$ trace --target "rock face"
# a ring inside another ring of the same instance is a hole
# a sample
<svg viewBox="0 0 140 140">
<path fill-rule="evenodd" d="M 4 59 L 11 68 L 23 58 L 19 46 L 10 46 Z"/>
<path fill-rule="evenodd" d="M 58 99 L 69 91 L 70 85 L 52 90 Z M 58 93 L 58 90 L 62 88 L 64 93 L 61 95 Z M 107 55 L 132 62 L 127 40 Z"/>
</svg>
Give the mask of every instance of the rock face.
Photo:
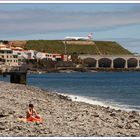
<svg viewBox="0 0 140 140">
<path fill-rule="evenodd" d="M 85 136 L 116 136 L 140 136 L 140 117 L 139 113 L 134 111 L 132 112 L 127 112 L 119 110 L 116 110 L 95 105 L 92 105 L 80 102 L 76 102 L 72 101 L 67 97 L 65 97 L 39 89 L 39 88 L 22 85 L 6 83 L 4 82 L 0 82 L 0 137 L 7 136 L 13 137 L 18 136 L 47 136 L 45 137 L 52 136 Z M 29 103 L 33 103 L 37 111 L 43 117 L 44 123 L 27 123 L 19 121 L 18 118 L 20 116 L 24 116 L 27 109 Z"/>
</svg>

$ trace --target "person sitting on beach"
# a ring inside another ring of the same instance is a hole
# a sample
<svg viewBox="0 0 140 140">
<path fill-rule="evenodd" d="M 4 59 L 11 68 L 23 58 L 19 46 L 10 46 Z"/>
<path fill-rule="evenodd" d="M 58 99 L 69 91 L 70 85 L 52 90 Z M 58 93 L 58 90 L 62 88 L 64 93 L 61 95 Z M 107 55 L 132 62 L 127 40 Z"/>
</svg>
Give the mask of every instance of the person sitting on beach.
<svg viewBox="0 0 140 140">
<path fill-rule="evenodd" d="M 42 122 L 42 119 L 39 114 L 38 115 L 35 109 L 34 110 L 34 105 L 33 104 L 29 104 L 29 107 L 26 113 L 26 117 L 27 121 L 36 122 Z"/>
</svg>

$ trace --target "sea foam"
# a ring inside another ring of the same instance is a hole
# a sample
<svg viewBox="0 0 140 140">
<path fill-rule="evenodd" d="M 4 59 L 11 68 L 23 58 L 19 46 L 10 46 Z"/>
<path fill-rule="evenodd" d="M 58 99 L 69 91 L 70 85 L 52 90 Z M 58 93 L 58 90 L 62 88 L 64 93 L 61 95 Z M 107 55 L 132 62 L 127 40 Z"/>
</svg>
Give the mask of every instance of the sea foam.
<svg viewBox="0 0 140 140">
<path fill-rule="evenodd" d="M 140 112 L 140 109 L 134 109 L 138 107 L 136 106 L 125 105 L 113 102 L 105 101 L 99 101 L 98 99 L 94 98 L 91 99 L 90 97 L 81 96 L 77 95 L 75 95 L 64 93 L 54 92 L 57 94 L 69 97 L 72 101 L 82 102 L 94 105 L 97 105 L 105 107 L 109 107 L 113 109 L 118 110 L 129 111 L 127 112 L 132 111 L 136 111 Z M 140 108 L 139 106 L 138 108 Z"/>
</svg>

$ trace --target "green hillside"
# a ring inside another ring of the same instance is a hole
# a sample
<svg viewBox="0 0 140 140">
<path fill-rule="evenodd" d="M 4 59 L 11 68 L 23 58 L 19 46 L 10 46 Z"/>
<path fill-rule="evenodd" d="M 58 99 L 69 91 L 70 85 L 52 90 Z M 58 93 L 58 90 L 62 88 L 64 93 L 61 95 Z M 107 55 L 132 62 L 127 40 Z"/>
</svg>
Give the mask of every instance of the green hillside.
<svg viewBox="0 0 140 140">
<path fill-rule="evenodd" d="M 70 54 L 75 53 L 75 52 L 79 54 L 98 54 L 121 55 L 127 55 L 132 53 L 130 52 L 122 47 L 122 46 L 115 42 L 109 41 L 95 41 L 90 43 L 89 41 L 77 41 L 80 42 L 79 44 L 75 41 L 68 41 L 71 43 L 66 43 L 67 53 Z M 64 41 L 60 40 L 30 40 L 26 42 L 25 49 L 33 49 L 39 51 L 51 53 L 60 53 L 64 54 L 65 50 L 65 45 Z M 74 42 L 76 43 L 73 43 Z"/>
</svg>

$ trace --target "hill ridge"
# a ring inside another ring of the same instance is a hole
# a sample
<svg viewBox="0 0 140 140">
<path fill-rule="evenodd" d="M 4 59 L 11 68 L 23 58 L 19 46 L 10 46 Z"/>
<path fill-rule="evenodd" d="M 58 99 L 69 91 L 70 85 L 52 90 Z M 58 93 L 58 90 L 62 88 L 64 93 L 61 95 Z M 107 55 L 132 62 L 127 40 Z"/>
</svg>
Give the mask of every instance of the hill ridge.
<svg viewBox="0 0 140 140">
<path fill-rule="evenodd" d="M 66 49 L 68 54 L 76 53 L 81 54 L 102 55 L 127 55 L 132 54 L 131 52 L 123 47 L 115 41 L 79 41 L 57 40 L 25 40 L 24 39 L 23 44 L 21 40 L 20 40 L 18 44 L 18 41 L 10 41 L 14 47 L 18 46 L 22 47 L 26 49 L 31 49 L 43 52 L 54 53 L 59 53 L 64 54 L 65 52 L 65 47 Z"/>
</svg>

